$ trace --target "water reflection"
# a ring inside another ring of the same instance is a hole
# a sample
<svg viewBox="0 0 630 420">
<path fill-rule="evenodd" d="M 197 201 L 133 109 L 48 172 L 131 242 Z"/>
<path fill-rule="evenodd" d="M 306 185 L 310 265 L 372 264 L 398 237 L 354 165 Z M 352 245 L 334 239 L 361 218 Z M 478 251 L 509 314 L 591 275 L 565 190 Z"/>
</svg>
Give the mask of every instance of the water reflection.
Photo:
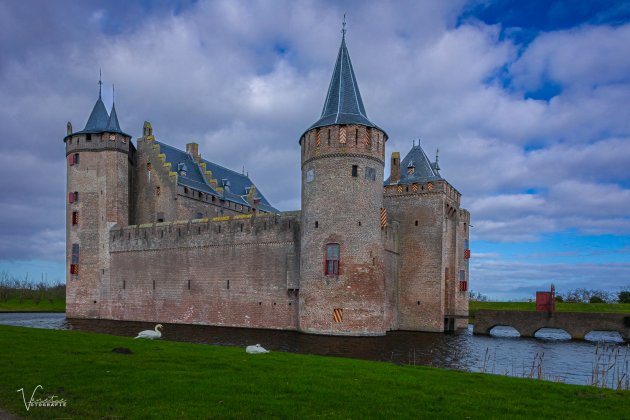
<svg viewBox="0 0 630 420">
<path fill-rule="evenodd" d="M 472 325 L 466 330 L 450 334 L 395 331 L 381 337 L 339 337 L 308 335 L 290 331 L 283 331 L 173 324 L 164 324 L 163 339 L 167 340 L 243 347 L 259 343 L 264 347 L 273 351 L 280 351 L 385 361 L 400 364 L 422 365 L 523 377 L 529 377 L 540 362 L 544 379 L 584 385 L 590 382 L 596 345 L 587 341 L 560 341 L 555 338 L 557 331 L 543 334 L 544 339 L 513 338 L 508 328 L 500 327 L 493 328 L 494 337 L 472 336 Z M 64 314 L 0 314 L 0 324 L 17 325 L 41 328 L 68 329 L 135 337 L 139 331 L 154 328 L 154 323 L 101 320 L 86 320 L 66 319 Z M 622 351 L 630 359 L 630 352 L 626 345 Z M 610 334 L 600 336 L 610 338 Z"/>
</svg>

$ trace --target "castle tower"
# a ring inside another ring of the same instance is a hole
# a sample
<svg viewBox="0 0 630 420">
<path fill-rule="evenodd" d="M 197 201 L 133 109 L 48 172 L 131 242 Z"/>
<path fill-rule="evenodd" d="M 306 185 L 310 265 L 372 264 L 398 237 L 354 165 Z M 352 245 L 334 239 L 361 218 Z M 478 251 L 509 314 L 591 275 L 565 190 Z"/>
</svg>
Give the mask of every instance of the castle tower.
<svg viewBox="0 0 630 420">
<path fill-rule="evenodd" d="M 392 153 L 390 177 L 385 181 L 384 205 L 390 219 L 399 224 L 400 266 L 400 280 L 398 290 L 398 313 L 399 329 L 411 330 L 441 332 L 467 327 L 468 311 L 469 248 L 468 239 L 470 216 L 468 211 L 460 207 L 461 194 L 441 176 L 437 159 L 432 163 L 419 143 L 413 147 L 401 161 L 399 152 Z"/>
<path fill-rule="evenodd" d="M 99 96 L 83 130 L 73 133 L 71 123 L 67 124 L 67 135 L 64 139 L 67 160 L 66 233 L 66 263 L 67 317 L 72 318 L 89 318 L 103 316 L 108 304 L 110 284 L 109 271 L 109 230 L 113 225 L 126 226 L 130 223 L 130 207 L 131 173 L 135 149 L 131 143 L 131 137 L 120 129 L 115 106 L 112 105 L 111 115 L 107 113 L 99 88 Z"/>
<path fill-rule="evenodd" d="M 317 122 L 307 129 L 300 139 L 302 172 L 301 253 L 300 258 L 299 327 L 302 332 L 347 335 L 383 335 L 389 327 L 385 295 L 384 250 L 381 237 L 380 214 L 383 197 L 384 148 L 387 137 L 386 133 L 368 119 L 363 103 L 346 45 L 344 28 L 340 47 L 321 117 Z"/>
</svg>

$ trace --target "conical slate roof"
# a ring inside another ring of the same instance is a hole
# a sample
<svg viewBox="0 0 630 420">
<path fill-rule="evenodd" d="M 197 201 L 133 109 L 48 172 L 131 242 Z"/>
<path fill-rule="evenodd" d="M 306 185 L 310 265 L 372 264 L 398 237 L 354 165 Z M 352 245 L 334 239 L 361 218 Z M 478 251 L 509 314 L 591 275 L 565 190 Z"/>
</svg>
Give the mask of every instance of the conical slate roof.
<svg viewBox="0 0 630 420">
<path fill-rule="evenodd" d="M 404 184 L 418 182 L 425 182 L 443 179 L 439 173 L 439 168 L 436 162 L 431 162 L 418 142 L 418 145 L 414 145 L 409 152 L 400 163 L 401 168 L 400 173 L 400 184 Z M 385 180 L 385 185 L 391 184 L 389 178 Z M 409 168 L 413 168 L 413 172 L 409 175 L 408 171 Z"/>
<path fill-rule="evenodd" d="M 378 127 L 368 119 L 356 79 L 349 54 L 346 46 L 344 33 L 342 39 L 333 73 L 325 102 L 320 119 L 314 124 L 309 129 L 331 125 L 340 124 L 360 124 L 369 127 Z"/>
<path fill-rule="evenodd" d="M 83 128 L 83 132 L 88 133 L 97 133 L 101 132 L 106 131 L 108 124 L 110 118 L 107 112 L 99 91 L 99 98 L 95 104 L 84 129 Z"/>
<path fill-rule="evenodd" d="M 115 104 L 112 104 L 112 110 L 105 131 L 122 133 L 122 131 L 120 128 L 115 107 Z"/>
</svg>

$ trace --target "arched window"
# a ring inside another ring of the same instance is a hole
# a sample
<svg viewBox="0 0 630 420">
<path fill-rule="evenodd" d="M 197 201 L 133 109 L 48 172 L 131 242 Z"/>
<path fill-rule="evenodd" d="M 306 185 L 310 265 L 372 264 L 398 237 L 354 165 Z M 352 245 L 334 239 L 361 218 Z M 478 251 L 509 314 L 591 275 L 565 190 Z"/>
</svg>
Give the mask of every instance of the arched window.
<svg viewBox="0 0 630 420">
<path fill-rule="evenodd" d="M 339 275 L 339 244 L 331 243 L 326 245 L 326 252 L 325 275 Z"/>
</svg>

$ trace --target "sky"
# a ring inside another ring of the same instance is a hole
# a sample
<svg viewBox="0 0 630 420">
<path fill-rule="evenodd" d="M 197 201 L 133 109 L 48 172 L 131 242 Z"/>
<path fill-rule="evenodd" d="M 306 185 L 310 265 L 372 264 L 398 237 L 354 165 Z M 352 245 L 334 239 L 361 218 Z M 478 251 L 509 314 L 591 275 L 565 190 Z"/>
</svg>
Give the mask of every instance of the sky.
<svg viewBox="0 0 630 420">
<path fill-rule="evenodd" d="M 195 140 L 203 157 L 234 170 L 246 170 L 272 204 L 283 211 L 300 208 L 300 170 L 299 135 L 320 116 L 341 38 L 341 22 L 346 12 L 348 47 L 368 116 L 390 135 L 385 154 L 398 151 L 405 155 L 417 138 L 430 157 L 439 149 L 441 175 L 462 193 L 462 205 L 471 212 L 471 248 L 470 289 L 497 300 L 526 299 L 553 283 L 560 293 L 577 288 L 601 289 L 613 292 L 630 287 L 630 1 L 482 1 L 236 1 L 36 1 L 0 0 L 0 271 L 21 278 L 65 282 L 65 122 L 82 129 L 97 98 L 99 73 L 102 69 L 103 100 L 110 110 L 113 84 L 120 127 L 137 139 L 145 120 L 151 121 L 156 139 L 181 148 Z"/>
</svg>

